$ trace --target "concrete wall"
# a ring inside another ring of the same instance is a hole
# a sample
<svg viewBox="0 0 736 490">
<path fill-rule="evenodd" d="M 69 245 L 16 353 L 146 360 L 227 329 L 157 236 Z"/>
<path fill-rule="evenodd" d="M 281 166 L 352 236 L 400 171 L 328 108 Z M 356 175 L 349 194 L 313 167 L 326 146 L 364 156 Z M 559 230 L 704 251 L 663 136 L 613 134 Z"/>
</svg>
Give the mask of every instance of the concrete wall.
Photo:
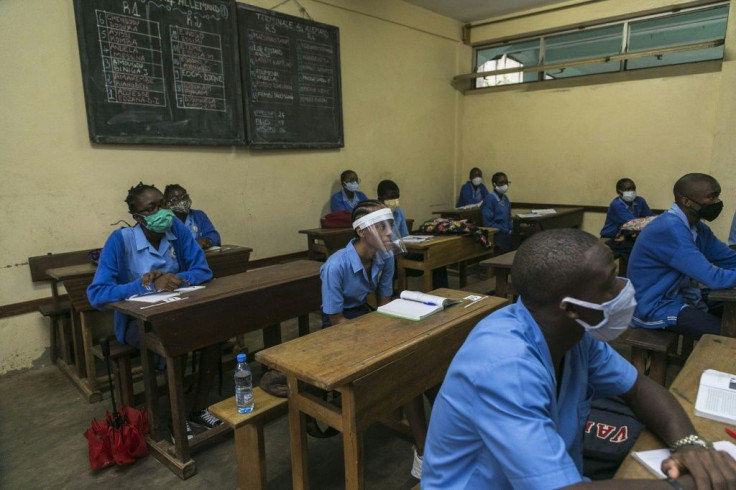
<svg viewBox="0 0 736 490">
<path fill-rule="evenodd" d="M 342 170 L 352 167 L 362 177 L 362 190 L 373 198 L 378 181 L 389 178 L 399 183 L 407 216 L 421 221 L 430 217 L 432 208 L 451 205 L 455 193 L 453 177 L 459 154 L 456 144 L 460 95 L 448 83 L 458 70 L 461 24 L 395 0 L 337 0 L 300 2 L 315 20 L 340 27 L 345 148 L 337 150 L 253 151 L 243 148 L 94 145 L 89 143 L 72 1 L 6 0 L 0 2 L 0 56 L 3 115 L 0 122 L 0 230 L 0 306 L 50 295 L 48 286 L 32 285 L 26 259 L 30 256 L 102 246 L 112 229 L 110 223 L 129 218 L 124 201 L 128 188 L 141 181 L 162 187 L 171 182 L 187 187 L 196 208 L 205 209 L 226 242 L 250 246 L 256 259 L 306 250 L 306 238 L 296 231 L 318 226 Z M 47 361 L 48 325 L 39 313 L 0 319 L 0 374 Z M 300 16 L 296 2 L 287 2 L 276 10 Z M 258 7 L 273 7 L 274 1 L 253 1 Z"/>
</svg>

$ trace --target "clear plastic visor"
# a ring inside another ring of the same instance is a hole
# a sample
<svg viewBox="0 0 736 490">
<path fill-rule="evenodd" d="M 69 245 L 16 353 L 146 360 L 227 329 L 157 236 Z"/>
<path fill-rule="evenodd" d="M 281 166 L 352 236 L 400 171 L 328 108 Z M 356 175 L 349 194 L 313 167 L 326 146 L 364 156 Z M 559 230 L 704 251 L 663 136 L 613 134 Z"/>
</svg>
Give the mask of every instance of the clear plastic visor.
<svg viewBox="0 0 736 490">
<path fill-rule="evenodd" d="M 365 215 L 353 222 L 353 228 L 356 230 L 362 230 L 362 240 L 364 240 L 371 246 L 379 251 L 394 254 L 405 254 L 407 250 L 394 220 L 393 214 L 389 208 L 383 208 Z"/>
</svg>

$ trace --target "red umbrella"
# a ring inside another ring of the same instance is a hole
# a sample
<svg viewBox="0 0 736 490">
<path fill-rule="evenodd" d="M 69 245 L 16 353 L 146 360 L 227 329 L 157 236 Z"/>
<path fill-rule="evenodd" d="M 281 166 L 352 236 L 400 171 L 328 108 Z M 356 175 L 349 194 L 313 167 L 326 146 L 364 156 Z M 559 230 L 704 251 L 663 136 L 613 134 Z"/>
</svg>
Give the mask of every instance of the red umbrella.
<svg viewBox="0 0 736 490">
<path fill-rule="evenodd" d="M 147 411 L 124 406 L 118 411 L 115 405 L 114 395 L 112 397 L 113 413 L 106 412 L 104 420 L 93 419 L 90 426 L 83 434 L 88 441 L 89 461 L 92 469 L 101 469 L 115 464 L 122 465 L 131 464 L 138 458 L 148 455 L 148 449 L 144 437 L 148 430 Z M 109 344 L 107 338 L 102 338 L 101 343 L 102 351 L 106 358 L 108 377 L 112 386 L 109 362 Z"/>
</svg>

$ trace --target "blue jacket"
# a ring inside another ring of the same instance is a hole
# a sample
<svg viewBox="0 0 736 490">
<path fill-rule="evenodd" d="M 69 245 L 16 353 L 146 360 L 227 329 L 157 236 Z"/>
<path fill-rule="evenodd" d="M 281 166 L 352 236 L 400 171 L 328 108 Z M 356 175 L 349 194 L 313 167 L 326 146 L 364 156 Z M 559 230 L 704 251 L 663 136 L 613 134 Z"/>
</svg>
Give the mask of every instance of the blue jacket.
<svg viewBox="0 0 736 490">
<path fill-rule="evenodd" d="M 221 237 L 204 211 L 191 209 L 189 212 L 184 222 L 185 226 L 189 229 L 192 234 L 192 237 L 196 240 L 200 238 L 207 238 L 211 241 L 213 246 L 221 246 Z"/>
<path fill-rule="evenodd" d="M 637 196 L 631 204 L 627 203 L 618 195 L 610 204 L 607 213 L 605 223 L 600 233 L 601 237 L 613 238 L 617 235 L 620 228 L 624 223 L 636 218 L 646 217 L 655 215 L 648 206 L 644 198 Z"/>
<path fill-rule="evenodd" d="M 97 269 L 93 281 L 87 289 L 87 295 L 91 305 L 98 309 L 103 309 L 105 304 L 123 300 L 135 294 L 143 294 L 149 291 L 142 285 L 141 276 L 130 277 L 126 260 L 126 248 L 138 254 L 148 254 L 140 243 L 136 244 L 134 227 L 115 230 L 107 240 L 101 252 Z M 206 262 L 203 250 L 194 240 L 189 231 L 180 220 L 174 218 L 171 230 L 166 234 L 178 264 L 177 276 L 183 278 L 191 285 L 197 285 L 212 279 L 212 273 Z M 128 321 L 128 316 L 116 311 L 114 315 L 115 335 L 119 342 L 124 343 L 125 328 Z"/>
<path fill-rule="evenodd" d="M 468 181 L 461 186 L 460 194 L 457 201 L 456 207 L 459 207 L 471 204 L 475 204 L 483 201 L 489 192 L 483 183 L 478 186 L 477 190 L 473 188 L 472 182 Z"/>
<path fill-rule="evenodd" d="M 331 196 L 330 204 L 332 212 L 339 211 L 352 211 L 352 210 L 358 202 L 368 199 L 366 195 L 359 191 L 355 191 L 353 201 L 348 199 L 344 189 L 342 189 Z"/>
<path fill-rule="evenodd" d="M 677 316 L 681 308 L 688 303 L 684 295 L 690 296 L 693 289 L 690 284 L 691 279 L 712 289 L 736 288 L 736 253 L 714 235 L 708 226 L 700 220 L 692 229 L 688 226 L 684 213 L 674 204 L 669 210 L 656 218 L 640 233 L 634 245 L 628 264 L 628 276 L 636 290 L 637 305 L 632 322 L 635 326 L 647 328 L 664 328 L 677 323 Z"/>
<path fill-rule="evenodd" d="M 495 191 L 488 194 L 483 201 L 481 208 L 483 224 L 484 227 L 494 227 L 499 229 L 499 234 L 510 234 L 513 228 L 513 224 L 510 211 L 511 208 L 509 199 L 505 194 L 500 197 Z"/>
</svg>

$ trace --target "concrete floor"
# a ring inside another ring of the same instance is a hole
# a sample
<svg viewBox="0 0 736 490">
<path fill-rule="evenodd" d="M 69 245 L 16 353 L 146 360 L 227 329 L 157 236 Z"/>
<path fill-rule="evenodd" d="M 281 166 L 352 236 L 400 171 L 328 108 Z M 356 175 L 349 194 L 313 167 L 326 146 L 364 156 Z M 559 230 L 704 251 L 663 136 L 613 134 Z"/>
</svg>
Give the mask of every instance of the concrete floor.
<svg viewBox="0 0 736 490">
<path fill-rule="evenodd" d="M 88 404 L 59 370 L 53 366 L 0 377 L 0 489 L 95 488 L 237 488 L 233 437 L 228 435 L 192 454 L 197 466 L 197 475 L 182 481 L 151 455 L 130 466 L 91 471 L 88 464 L 87 440 L 82 436 L 93 418 L 102 418 L 111 407 L 109 392 L 100 403 Z M 365 481 L 367 489 L 411 489 L 418 483 L 410 474 L 412 462 L 412 443 L 380 424 L 374 424 L 365 434 Z M 309 438 L 310 471 L 311 487 L 318 490 L 344 489 L 341 437 L 326 439 Z M 288 425 L 287 418 L 282 418 L 265 428 L 267 469 L 269 489 L 291 489 Z M 232 371 L 224 373 L 223 397 L 219 397 L 215 389 L 211 395 L 211 403 L 232 395 Z M 284 340 L 296 336 L 296 321 L 284 323 Z M 250 334 L 245 343 L 252 349 L 261 348 L 260 334 Z M 481 285 L 481 278 L 477 270 L 470 269 L 469 284 Z M 321 319 L 316 313 L 309 318 L 312 330 L 320 328 Z M 419 278 L 410 278 L 409 289 L 418 289 Z M 457 276 L 450 273 L 450 287 L 458 288 Z M 253 363 L 254 375 L 260 376 L 259 365 Z M 627 357 L 625 346 L 613 344 Z M 669 372 L 668 381 L 675 375 Z"/>
</svg>

